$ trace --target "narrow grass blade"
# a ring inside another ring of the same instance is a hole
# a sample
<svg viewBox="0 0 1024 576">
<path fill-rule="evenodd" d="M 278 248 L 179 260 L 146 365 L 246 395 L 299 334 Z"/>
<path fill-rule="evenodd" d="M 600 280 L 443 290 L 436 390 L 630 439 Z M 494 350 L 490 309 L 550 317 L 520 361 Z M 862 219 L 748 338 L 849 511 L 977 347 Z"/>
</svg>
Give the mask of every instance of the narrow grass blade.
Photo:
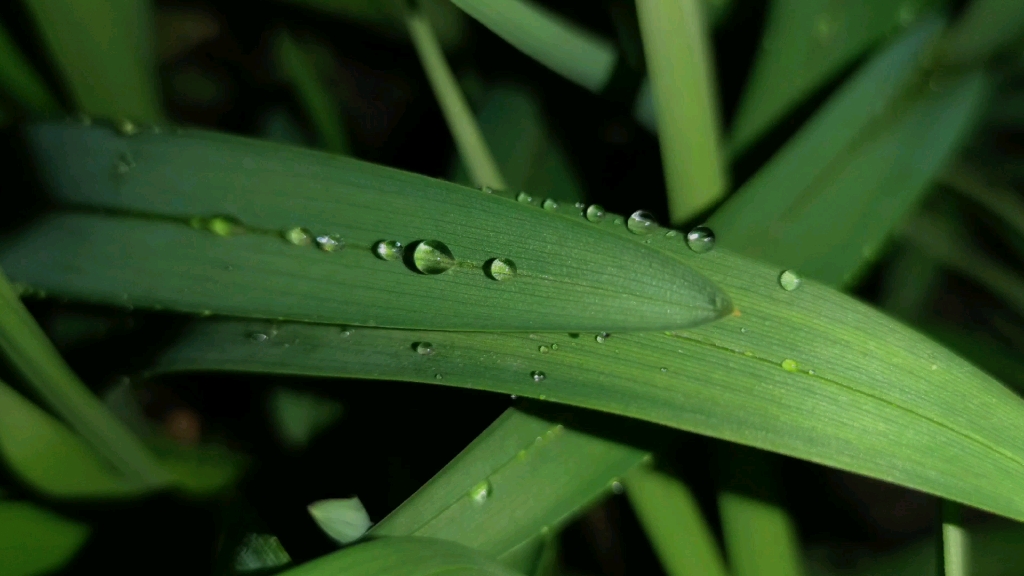
<svg viewBox="0 0 1024 576">
<path fill-rule="evenodd" d="M 141 443 L 78 379 L 56 350 L 15 293 L 5 277 L 0 272 L 0 347 L 10 363 L 23 377 L 28 385 L 94 449 L 111 463 L 130 482 L 150 489 L 166 486 L 170 478 Z"/>
<path fill-rule="evenodd" d="M 505 561 L 546 534 L 556 531 L 583 508 L 609 492 L 617 476 L 638 465 L 646 456 L 646 450 L 593 435 L 586 431 L 593 426 L 593 418 L 548 410 L 535 414 L 510 408 L 445 468 L 370 532 L 371 536 L 424 536 L 454 541 Z"/>
<path fill-rule="evenodd" d="M 428 576 L 440 574 L 449 574 L 463 576 L 515 576 L 517 573 L 470 549 L 450 542 L 429 538 L 391 537 L 376 540 L 350 547 L 306 563 L 281 573 L 281 576 L 334 576 L 342 573 L 348 576 Z"/>
<path fill-rule="evenodd" d="M 451 0 L 454 4 L 516 48 L 567 79 L 593 92 L 600 92 L 610 79 L 618 59 L 618 54 L 612 42 L 580 27 L 540 5 L 528 0 Z"/>
<path fill-rule="evenodd" d="M 340 544 L 344 545 L 358 540 L 369 529 L 371 522 L 367 512 L 358 497 L 345 498 L 322 500 L 313 503 L 308 506 L 308 511 L 320 528 L 329 536 Z"/>
<path fill-rule="evenodd" d="M 668 576 L 725 576 L 727 572 L 714 535 L 705 521 L 695 498 L 686 485 L 676 478 L 646 467 L 638 467 L 626 477 L 626 493 Z"/>
<path fill-rule="evenodd" d="M 943 501 L 941 519 L 943 568 L 942 576 L 968 576 L 970 572 L 970 544 L 969 535 L 962 522 L 962 509 L 959 504 Z"/>
<path fill-rule="evenodd" d="M 501 84 L 489 90 L 477 118 L 484 137 L 510 190 L 523 190 L 540 198 L 551 198 L 557 201 L 572 203 L 583 199 L 582 185 L 565 154 L 546 124 L 540 102 L 527 88 L 512 84 Z M 459 183 L 471 184 L 464 165 L 461 161 L 454 171 L 451 180 Z"/>
<path fill-rule="evenodd" d="M 15 475 L 35 489 L 48 496 L 58 498 L 99 497 L 108 498 L 137 496 L 145 490 L 145 485 L 131 482 L 111 468 L 108 463 L 61 423 L 20 395 L 6 384 L 0 382 L 0 450 L 7 465 Z"/>
<path fill-rule="evenodd" d="M 947 62 L 958 65 L 963 65 L 975 63 L 993 55 L 1000 49 L 1020 38 L 1024 31 L 1024 4 L 1016 0 L 974 0 L 967 7 L 964 14 L 951 28 L 942 45 L 942 56 Z"/>
<path fill-rule="evenodd" d="M 406 16 L 406 24 L 420 60 L 461 156 L 475 185 L 490 187 L 503 190 L 506 186 L 465 97 L 445 58 L 443 51 L 428 20 L 419 12 L 410 10 Z"/>
<path fill-rule="evenodd" d="M 730 148 L 735 153 L 744 150 L 793 108 L 888 33 L 910 24 L 934 2 L 930 0 L 906 0 L 898 3 L 887 0 L 844 0 L 829 2 L 813 0 L 775 0 L 771 5 L 759 53 L 741 99 L 733 125 Z"/>
<path fill-rule="evenodd" d="M 316 66 L 314 50 L 324 48 L 303 45 L 296 41 L 288 31 L 282 31 L 274 40 L 274 57 L 279 71 L 289 82 L 319 136 L 323 149 L 340 154 L 349 154 L 350 148 L 340 108 L 340 104 L 331 93 L 326 80 Z"/>
<path fill-rule="evenodd" d="M 632 241 L 623 219 L 591 223 L 573 206 L 543 209 L 520 194 L 519 201 L 349 159 L 269 143 L 199 132 L 180 135 L 142 134 L 123 139 L 106 129 L 52 124 L 35 127 L 31 137 L 42 167 L 58 200 L 94 209 L 117 211 L 122 215 L 66 214 L 48 219 L 5 250 L 0 262 L 14 279 L 53 294 L 106 303 L 309 321 L 417 328 L 557 331 L 671 329 L 714 320 L 732 310 L 727 296 L 697 272 L 650 245 Z M 407 245 L 403 260 L 385 261 L 379 243 L 389 239 Z M 346 248 L 319 251 L 309 243 L 335 233 Z M 135 164 L 123 177 L 114 167 L 127 156 Z M 59 236 L 67 239 L 69 250 L 52 249 Z"/>
<path fill-rule="evenodd" d="M 637 0 L 637 9 L 657 115 L 658 133 L 666 180 L 670 219 L 675 223 L 682 223 L 705 210 L 722 198 L 728 186 L 725 161 L 719 131 L 719 115 L 713 70 L 713 58 L 700 0 L 680 0 L 669 2 L 658 0 Z"/>
<path fill-rule="evenodd" d="M 58 570 L 71 560 L 88 538 L 90 531 L 88 526 L 66 518 L 27 502 L 0 500 L 0 562 L 5 576 L 32 576 L 49 573 Z"/>
<path fill-rule="evenodd" d="M 795 526 L 778 498 L 778 474 L 774 455 L 734 445 L 720 446 L 718 509 L 722 525 L 723 538 L 732 576 L 799 576 L 804 572 L 801 560 L 801 549 Z"/>
<path fill-rule="evenodd" d="M 163 119 L 153 41 L 154 19 L 150 0 L 95 0 L 88 2 L 73 0 L 26 0 L 26 5 L 35 22 L 55 64 L 62 74 L 68 89 L 80 112 L 103 118 L 125 118 L 144 123 L 157 123 Z"/>
<path fill-rule="evenodd" d="M 908 214 L 970 130 L 987 95 L 988 78 L 979 72 L 951 80 L 938 91 L 924 87 L 886 112 L 877 103 L 901 82 L 892 82 L 901 65 L 906 73 L 914 69 L 914 40 L 924 39 L 914 34 L 872 63 L 766 166 L 715 214 L 710 222 L 723 246 L 735 247 L 750 256 L 767 259 L 787 268 L 795 268 L 823 282 L 840 285 L 854 281 L 868 259 L 877 254 L 895 226 Z"/>
<path fill-rule="evenodd" d="M 37 116 L 51 115 L 60 111 L 61 106 L 45 83 L 22 53 L 4 28 L 0 27 L 0 89 L 23 109 Z"/>
</svg>

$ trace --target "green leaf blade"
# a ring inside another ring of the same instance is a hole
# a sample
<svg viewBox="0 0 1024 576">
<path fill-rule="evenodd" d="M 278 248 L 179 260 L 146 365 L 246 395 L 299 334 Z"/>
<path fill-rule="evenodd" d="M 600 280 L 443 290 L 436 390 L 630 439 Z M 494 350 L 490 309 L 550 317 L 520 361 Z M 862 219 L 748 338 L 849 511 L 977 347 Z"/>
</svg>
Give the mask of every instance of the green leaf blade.
<svg viewBox="0 0 1024 576">
<path fill-rule="evenodd" d="M 82 523 L 68 519 L 26 502 L 0 500 L 0 543 L 0 563 L 4 568 L 5 576 L 32 576 L 51 572 L 59 569 L 71 560 L 87 539 L 91 529 Z"/>
</svg>

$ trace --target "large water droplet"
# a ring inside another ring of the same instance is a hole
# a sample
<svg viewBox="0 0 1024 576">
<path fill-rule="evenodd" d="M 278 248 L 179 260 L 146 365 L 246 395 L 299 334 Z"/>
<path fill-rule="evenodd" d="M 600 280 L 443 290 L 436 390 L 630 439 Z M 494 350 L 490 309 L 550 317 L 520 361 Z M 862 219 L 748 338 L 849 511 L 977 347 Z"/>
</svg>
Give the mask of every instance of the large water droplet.
<svg viewBox="0 0 1024 576">
<path fill-rule="evenodd" d="M 600 222 L 606 217 L 606 213 L 604 209 L 601 205 L 595 204 L 591 204 L 586 210 L 586 218 L 591 222 Z"/>
<path fill-rule="evenodd" d="M 531 378 L 536 382 L 543 382 L 546 378 L 546 374 L 542 371 L 532 371 L 530 374 Z"/>
<path fill-rule="evenodd" d="M 417 270 L 425 274 L 433 275 L 440 274 L 449 270 L 455 265 L 455 259 L 449 248 L 442 242 L 435 240 L 424 240 L 416 244 L 413 253 L 413 263 Z"/>
<path fill-rule="evenodd" d="M 788 372 L 798 372 L 798 363 L 794 360 L 788 358 L 783 360 L 780 364 L 782 368 Z"/>
<path fill-rule="evenodd" d="M 119 119 L 116 124 L 117 131 L 124 136 L 133 136 L 139 132 L 139 126 L 127 118 Z"/>
<path fill-rule="evenodd" d="M 312 244 L 313 238 L 312 234 L 307 229 L 300 227 L 294 227 L 284 231 L 282 234 L 283 238 L 293 245 L 302 246 L 307 246 Z"/>
<path fill-rule="evenodd" d="M 481 505 L 487 501 L 492 492 L 492 485 L 487 479 L 477 484 L 472 488 L 470 490 L 468 495 L 476 504 Z"/>
<path fill-rule="evenodd" d="M 778 279 L 780 285 L 784 290 L 789 291 L 795 290 L 801 286 L 802 280 L 798 274 L 791 270 L 785 270 L 780 275 Z"/>
<path fill-rule="evenodd" d="M 597 335 L 596 335 L 595 339 L 597 343 L 605 343 L 610 336 L 611 335 L 607 332 L 602 332 Z"/>
<path fill-rule="evenodd" d="M 516 276 L 517 272 L 517 268 L 515 264 L 511 259 L 503 258 L 493 258 L 485 263 L 484 269 L 487 276 L 491 279 L 501 281 L 508 280 Z"/>
<path fill-rule="evenodd" d="M 417 342 L 412 346 L 416 352 L 421 355 L 432 355 L 436 352 L 434 345 L 428 342 Z"/>
<path fill-rule="evenodd" d="M 556 210 L 559 206 L 558 202 L 553 199 L 549 198 L 543 201 L 542 205 L 543 209 L 550 211 Z"/>
<path fill-rule="evenodd" d="M 551 349 L 547 346 L 546 345 L 542 345 L 538 347 L 538 351 L 543 354 L 545 354 L 549 353 Z"/>
<path fill-rule="evenodd" d="M 400 259 L 404 252 L 404 248 L 401 242 L 394 240 L 384 240 L 376 243 L 373 248 L 375 255 L 381 259 L 387 261 L 394 261 Z"/>
<path fill-rule="evenodd" d="M 254 332 L 249 335 L 251 340 L 258 343 L 265 342 L 269 338 L 267 334 L 259 332 Z"/>
<path fill-rule="evenodd" d="M 341 237 L 337 234 L 324 234 L 316 237 L 315 241 L 318 247 L 325 252 L 333 252 L 341 250 L 345 247 L 345 244 Z"/>
<path fill-rule="evenodd" d="M 650 233 L 657 227 L 653 215 L 646 211 L 638 210 L 629 216 L 627 223 L 627 228 L 635 234 L 645 235 Z"/>
<path fill-rule="evenodd" d="M 688 247 L 694 252 L 700 254 L 706 253 L 712 250 L 715 245 L 715 234 L 711 229 L 705 226 L 698 226 L 687 233 L 686 240 Z"/>
<path fill-rule="evenodd" d="M 533 200 L 532 196 L 531 196 L 525 192 L 520 192 L 516 198 L 518 202 L 525 203 L 531 203 Z"/>
<path fill-rule="evenodd" d="M 618 479 L 614 479 L 610 484 L 611 491 L 615 494 L 622 494 L 624 491 L 624 487 L 622 483 Z"/>
</svg>

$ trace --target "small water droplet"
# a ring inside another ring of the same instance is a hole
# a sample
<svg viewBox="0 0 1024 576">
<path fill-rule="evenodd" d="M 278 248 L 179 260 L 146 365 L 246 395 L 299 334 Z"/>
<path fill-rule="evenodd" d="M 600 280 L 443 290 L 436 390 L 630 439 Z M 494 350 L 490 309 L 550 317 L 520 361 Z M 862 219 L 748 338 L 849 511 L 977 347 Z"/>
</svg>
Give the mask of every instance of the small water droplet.
<svg viewBox="0 0 1024 576">
<path fill-rule="evenodd" d="M 550 352 L 550 348 L 549 347 L 545 345 L 541 345 L 540 347 L 539 345 L 538 351 L 543 354 L 546 354 Z"/>
<path fill-rule="evenodd" d="M 816 371 L 812 369 L 809 369 L 807 372 L 807 374 L 812 376 L 815 375 L 816 375 Z"/>
<path fill-rule="evenodd" d="M 668 371 L 669 370 L 665 367 L 663 367 L 659 370 L 663 373 L 667 373 Z"/>
<path fill-rule="evenodd" d="M 317 247 L 326 252 L 333 252 L 341 250 L 345 247 L 345 243 L 339 234 L 324 234 L 316 237 L 315 242 L 316 240 Z"/>
<path fill-rule="evenodd" d="M 798 363 L 794 360 L 788 358 L 783 360 L 780 364 L 781 367 L 788 372 L 798 372 Z"/>
<path fill-rule="evenodd" d="M 493 280 L 502 281 L 508 280 L 514 277 L 517 273 L 517 268 L 515 264 L 511 259 L 505 258 L 494 258 L 487 261 L 484 266 L 485 274 Z"/>
<path fill-rule="evenodd" d="M 117 131 L 124 136 L 133 136 L 139 132 L 139 127 L 132 121 L 126 118 L 119 119 L 116 124 Z"/>
<path fill-rule="evenodd" d="M 351 328 L 345 327 L 341 329 L 340 334 L 341 336 L 346 338 L 351 336 L 353 334 L 353 330 Z"/>
<path fill-rule="evenodd" d="M 615 479 L 610 484 L 610 488 L 613 493 L 617 495 L 623 493 L 624 489 L 623 485 L 619 480 Z"/>
<path fill-rule="evenodd" d="M 601 332 L 595 336 L 595 339 L 597 343 L 601 343 L 601 344 L 605 343 L 610 336 L 611 335 L 607 332 Z"/>
<path fill-rule="evenodd" d="M 439 373 L 438 373 L 434 376 L 436 380 L 441 380 L 443 379 L 443 375 Z"/>
<path fill-rule="evenodd" d="M 546 374 L 542 371 L 532 371 L 530 374 L 531 378 L 536 382 L 543 382 L 546 378 Z"/>
<path fill-rule="evenodd" d="M 558 350 L 559 346 L 558 345 L 553 343 L 550 347 L 552 351 L 554 351 Z"/>
<path fill-rule="evenodd" d="M 259 332 L 254 332 L 249 335 L 251 340 L 258 343 L 266 341 L 269 338 L 267 334 Z"/>
<path fill-rule="evenodd" d="M 511 400 L 515 400 L 517 399 L 517 395 L 513 394 L 509 396 Z"/>
<path fill-rule="evenodd" d="M 575 202 L 574 206 L 579 209 L 582 209 L 586 207 L 585 203 L 581 202 L 577 201 L 579 202 Z"/>
<path fill-rule="evenodd" d="M 373 245 L 373 250 L 376 256 L 381 259 L 387 261 L 394 261 L 400 259 L 404 253 L 404 248 L 401 242 L 393 240 L 382 240 Z"/>
<path fill-rule="evenodd" d="M 743 334 L 745 334 L 749 332 L 749 329 L 744 327 L 740 329 L 740 332 Z"/>
<path fill-rule="evenodd" d="M 688 232 L 686 236 L 686 241 L 689 248 L 695 253 L 702 254 L 709 252 L 714 248 L 716 239 L 713 231 L 708 226 L 697 226 Z"/>
<path fill-rule="evenodd" d="M 525 192 L 520 192 L 516 198 L 518 202 L 523 203 L 531 203 L 533 200 L 532 196 L 531 196 Z"/>
<path fill-rule="evenodd" d="M 490 188 L 492 187 L 486 185 L 482 185 L 479 189 L 483 192 L 487 193 L 488 194 L 493 194 L 494 192 L 493 188 Z"/>
<path fill-rule="evenodd" d="M 551 211 L 557 210 L 559 206 L 558 202 L 553 199 L 549 198 L 544 200 L 542 204 L 542 208 L 546 210 Z"/>
<path fill-rule="evenodd" d="M 780 285 L 784 290 L 789 291 L 795 290 L 801 286 L 802 280 L 798 274 L 792 270 L 785 270 L 780 275 L 778 279 Z"/>
<path fill-rule="evenodd" d="M 293 245 L 300 246 L 307 246 L 312 244 L 313 238 L 311 233 L 307 229 L 300 227 L 293 227 L 282 232 L 283 238 Z"/>
<path fill-rule="evenodd" d="M 492 486 L 490 482 L 486 480 L 484 480 L 474 486 L 469 492 L 469 497 L 478 505 L 484 504 L 492 493 Z"/>
<path fill-rule="evenodd" d="M 591 204 L 586 210 L 585 215 L 588 221 L 593 222 L 599 222 L 605 219 L 606 213 L 603 207 L 598 204 Z"/>
<path fill-rule="evenodd" d="M 433 355 L 435 351 L 434 345 L 428 342 L 417 342 L 413 344 L 413 348 L 418 354 L 423 355 Z"/>
<path fill-rule="evenodd" d="M 657 227 L 653 215 L 646 211 L 638 210 L 629 216 L 627 223 L 627 229 L 634 233 L 642 235 L 651 233 Z"/>
<path fill-rule="evenodd" d="M 437 240 L 425 240 L 415 244 L 413 251 L 413 263 L 417 270 L 425 274 L 434 275 L 443 273 L 451 269 L 455 264 L 455 259 L 449 248 L 443 243 Z"/>
<path fill-rule="evenodd" d="M 666 237 L 674 237 L 678 235 L 678 231 L 670 229 L 665 234 Z"/>
<path fill-rule="evenodd" d="M 230 217 L 224 216 L 216 216 L 204 222 L 204 227 L 209 231 L 219 236 L 225 237 L 242 232 L 242 226 L 238 221 Z"/>
</svg>

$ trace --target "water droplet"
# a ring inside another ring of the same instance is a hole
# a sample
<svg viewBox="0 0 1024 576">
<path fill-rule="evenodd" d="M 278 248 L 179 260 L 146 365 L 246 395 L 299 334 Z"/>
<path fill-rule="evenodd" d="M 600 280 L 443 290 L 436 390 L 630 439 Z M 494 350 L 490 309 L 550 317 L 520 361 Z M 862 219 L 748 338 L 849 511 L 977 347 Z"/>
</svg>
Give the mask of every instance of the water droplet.
<svg viewBox="0 0 1024 576">
<path fill-rule="evenodd" d="M 455 265 L 455 259 L 449 248 L 442 242 L 435 240 L 424 240 L 416 244 L 413 250 L 413 263 L 417 270 L 425 274 L 433 275 L 440 274 L 449 270 Z"/>
<path fill-rule="evenodd" d="M 124 136 L 133 136 L 139 132 L 139 127 L 130 120 L 126 118 L 119 119 L 116 124 L 117 131 Z"/>
<path fill-rule="evenodd" d="M 740 332 L 743 334 L 745 334 L 749 332 L 749 329 L 744 327 L 740 329 Z"/>
<path fill-rule="evenodd" d="M 789 291 L 795 290 L 801 286 L 802 280 L 798 274 L 791 270 L 785 270 L 780 275 L 778 279 L 780 285 L 784 290 Z"/>
<path fill-rule="evenodd" d="M 312 244 L 312 234 L 307 229 L 300 227 L 294 227 L 284 231 L 282 234 L 283 238 L 287 240 L 290 243 L 297 246 L 307 246 Z"/>
<path fill-rule="evenodd" d="M 812 369 L 809 369 L 807 372 L 807 374 L 812 376 L 815 375 L 816 375 L 816 371 Z"/>
<path fill-rule="evenodd" d="M 678 235 L 678 231 L 670 229 L 665 234 L 666 237 L 674 237 Z"/>
<path fill-rule="evenodd" d="M 585 214 L 587 219 L 591 222 L 598 222 L 602 221 L 606 217 L 606 213 L 604 209 L 601 205 L 595 204 L 591 204 L 586 210 Z"/>
<path fill-rule="evenodd" d="M 258 332 L 254 332 L 249 335 L 251 340 L 258 343 L 266 341 L 269 338 L 267 334 Z"/>
<path fill-rule="evenodd" d="M 439 373 L 438 373 L 434 376 L 436 380 L 441 380 L 443 379 L 443 375 Z"/>
<path fill-rule="evenodd" d="M 538 351 L 543 354 L 546 354 L 550 352 L 550 348 L 549 347 L 545 345 L 541 345 L 540 347 L 539 345 Z"/>
<path fill-rule="evenodd" d="M 385 240 L 377 242 L 373 247 L 373 250 L 376 256 L 381 259 L 387 261 L 394 261 L 400 259 L 404 253 L 404 248 L 401 242 L 393 240 Z"/>
<path fill-rule="evenodd" d="M 494 193 L 493 187 L 492 189 L 491 187 L 486 185 L 482 185 L 479 189 L 483 192 L 490 194 Z"/>
<path fill-rule="evenodd" d="M 601 344 L 605 343 L 610 336 L 610 334 L 606 332 L 602 332 L 595 336 L 596 343 L 601 343 Z"/>
<path fill-rule="evenodd" d="M 558 350 L 559 346 L 558 345 L 553 343 L 550 347 L 552 351 L 554 351 Z"/>
<path fill-rule="evenodd" d="M 435 351 L 434 345 L 428 342 L 417 342 L 413 344 L 413 348 L 418 354 L 423 355 L 433 355 Z"/>
<path fill-rule="evenodd" d="M 486 480 L 484 480 L 474 486 L 469 492 L 469 496 L 476 504 L 480 505 L 484 504 L 492 493 L 492 486 L 490 482 Z"/>
<path fill-rule="evenodd" d="M 788 358 L 783 360 L 780 364 L 781 367 L 788 372 L 798 372 L 798 363 L 794 360 Z"/>
<path fill-rule="evenodd" d="M 318 247 L 325 252 L 333 252 L 341 250 L 345 247 L 345 243 L 338 234 L 324 234 L 316 237 L 315 241 Z"/>
<path fill-rule="evenodd" d="M 511 400 L 515 400 L 517 399 L 517 395 L 513 394 L 509 396 Z"/>
<path fill-rule="evenodd" d="M 657 227 L 653 215 L 646 211 L 638 210 L 629 216 L 627 223 L 627 229 L 636 234 L 644 235 L 651 232 Z"/>
<path fill-rule="evenodd" d="M 529 374 L 535 382 L 543 382 L 546 378 L 546 374 L 542 371 L 533 371 Z"/>
<path fill-rule="evenodd" d="M 515 264 L 511 259 L 505 258 L 494 258 L 485 262 L 484 269 L 486 275 L 493 280 L 502 281 L 513 278 L 517 273 L 517 268 Z"/>
<path fill-rule="evenodd" d="M 623 493 L 624 489 L 623 485 L 620 481 L 616 479 L 610 483 L 610 488 L 613 493 L 618 495 Z"/>
<path fill-rule="evenodd" d="M 341 336 L 346 338 L 351 336 L 353 334 L 353 330 L 350 328 L 345 327 L 341 329 L 340 334 Z"/>
<path fill-rule="evenodd" d="M 224 216 L 216 216 L 204 222 L 204 227 L 209 231 L 219 236 L 225 237 L 242 232 L 242 225 L 236 220 L 230 217 Z"/>
<path fill-rule="evenodd" d="M 715 247 L 715 234 L 711 229 L 705 226 L 698 226 L 686 233 L 686 242 L 689 248 L 695 253 L 702 254 L 709 252 Z"/>
<path fill-rule="evenodd" d="M 668 371 L 669 370 L 665 367 L 663 367 L 659 370 L 663 373 L 667 373 Z"/>
<path fill-rule="evenodd" d="M 560 206 L 554 199 L 548 198 L 543 201 L 542 205 L 543 209 L 550 211 L 556 210 Z"/>
<path fill-rule="evenodd" d="M 520 192 L 516 198 L 518 202 L 525 203 L 531 203 L 533 200 L 532 196 L 524 192 Z"/>
<path fill-rule="evenodd" d="M 581 202 L 575 202 L 574 206 L 579 209 L 582 209 L 586 207 L 585 203 Z"/>
</svg>

